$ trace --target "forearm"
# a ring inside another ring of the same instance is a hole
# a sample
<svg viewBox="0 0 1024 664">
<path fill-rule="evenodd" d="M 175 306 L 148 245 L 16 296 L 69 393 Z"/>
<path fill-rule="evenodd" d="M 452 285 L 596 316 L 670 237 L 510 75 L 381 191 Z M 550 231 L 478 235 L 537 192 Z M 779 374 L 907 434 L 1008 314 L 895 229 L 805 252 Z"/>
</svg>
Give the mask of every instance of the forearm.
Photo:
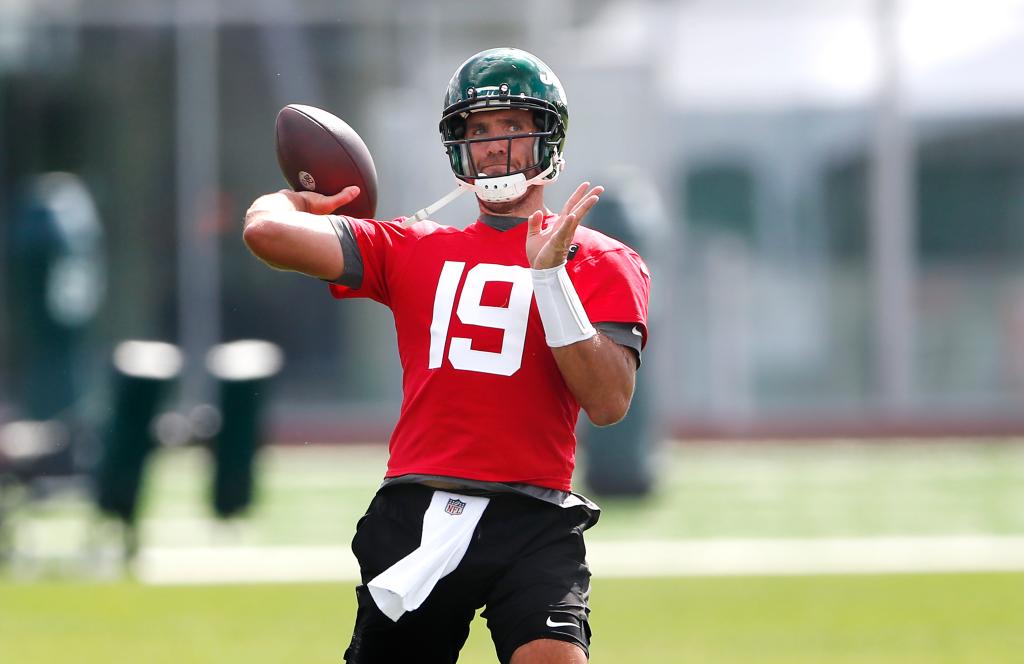
<svg viewBox="0 0 1024 664">
<path fill-rule="evenodd" d="M 631 352 L 602 334 L 598 333 L 588 339 L 568 345 L 551 349 L 562 376 L 574 397 L 595 425 L 604 426 L 614 424 L 623 418 L 628 410 L 634 389 L 636 368 L 635 359 Z"/>
<path fill-rule="evenodd" d="M 262 196 L 255 200 L 246 213 L 242 237 L 253 254 L 272 267 L 299 272 L 323 279 L 336 279 L 344 270 L 344 261 L 337 237 L 329 221 L 320 214 L 312 213 L 303 197 L 291 192 L 282 191 Z"/>
<path fill-rule="evenodd" d="M 563 263 L 550 267 L 531 269 L 535 300 L 547 341 L 564 380 L 575 398 L 593 423 L 599 426 L 606 426 L 622 420 L 627 411 L 633 394 L 636 366 L 634 356 L 623 347 L 596 330 L 589 319 Z"/>
</svg>

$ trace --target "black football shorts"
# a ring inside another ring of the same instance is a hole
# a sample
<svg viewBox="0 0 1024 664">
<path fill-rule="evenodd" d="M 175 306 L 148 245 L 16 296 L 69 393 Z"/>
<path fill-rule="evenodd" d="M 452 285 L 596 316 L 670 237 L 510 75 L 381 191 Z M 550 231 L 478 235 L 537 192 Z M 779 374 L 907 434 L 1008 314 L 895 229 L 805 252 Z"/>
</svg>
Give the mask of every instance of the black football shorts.
<svg viewBox="0 0 1024 664">
<path fill-rule="evenodd" d="M 507 664 L 516 648 L 540 637 L 572 642 L 588 653 L 591 631 L 588 623 L 590 578 L 582 532 L 596 522 L 597 514 L 585 505 L 565 508 L 520 494 L 491 494 L 489 503 L 474 532 L 469 548 L 456 570 L 440 580 L 422 605 L 394 622 L 378 609 L 365 584 L 419 546 L 424 513 L 435 489 L 417 484 L 401 484 L 382 487 L 359 523 L 351 546 L 360 564 L 362 584 L 356 588 L 358 605 L 355 629 L 344 659 L 351 664 L 394 664 L 402 661 L 423 664 L 454 664 L 469 634 L 469 624 L 481 606 L 500 661 Z"/>
</svg>

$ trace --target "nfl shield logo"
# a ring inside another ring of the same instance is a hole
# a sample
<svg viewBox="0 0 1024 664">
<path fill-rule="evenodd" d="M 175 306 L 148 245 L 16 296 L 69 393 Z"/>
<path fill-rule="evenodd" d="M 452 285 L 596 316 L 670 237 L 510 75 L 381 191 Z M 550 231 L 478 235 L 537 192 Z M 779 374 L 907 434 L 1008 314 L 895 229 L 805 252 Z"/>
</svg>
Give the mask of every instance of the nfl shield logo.
<svg viewBox="0 0 1024 664">
<path fill-rule="evenodd" d="M 448 500 L 445 510 L 448 514 L 455 515 L 460 515 L 463 513 L 466 503 L 454 498 Z"/>
</svg>

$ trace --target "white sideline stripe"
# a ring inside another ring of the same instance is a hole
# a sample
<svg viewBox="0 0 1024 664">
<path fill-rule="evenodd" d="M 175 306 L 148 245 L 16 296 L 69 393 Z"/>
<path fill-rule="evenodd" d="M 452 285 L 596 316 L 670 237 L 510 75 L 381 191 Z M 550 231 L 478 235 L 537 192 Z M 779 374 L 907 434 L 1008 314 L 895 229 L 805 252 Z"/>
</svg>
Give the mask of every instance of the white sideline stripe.
<svg viewBox="0 0 1024 664">
<path fill-rule="evenodd" d="M 349 581 L 358 579 L 358 565 L 349 548 L 340 546 L 269 547 L 241 546 L 219 546 L 215 547 L 177 547 L 143 548 L 136 563 L 136 575 L 142 582 L 154 584 L 199 584 L 222 583 Z"/>
<path fill-rule="evenodd" d="M 1024 536 L 945 536 L 941 537 L 899 537 L 807 539 L 726 539 L 698 540 L 596 541 L 588 544 L 588 560 L 595 575 L 605 577 L 791 575 L 1011 571 L 1024 571 Z M 277 547 L 223 546 L 219 547 L 144 547 L 135 568 L 140 581 L 156 584 L 353 581 L 358 579 L 358 566 L 347 546 Z"/>
<path fill-rule="evenodd" d="M 959 536 L 955 537 L 902 537 L 803 539 L 732 539 L 659 542 L 608 542 L 592 547 L 588 559 L 595 574 L 611 577 L 851 574 L 996 571 L 1024 571 L 1024 537 Z"/>
</svg>

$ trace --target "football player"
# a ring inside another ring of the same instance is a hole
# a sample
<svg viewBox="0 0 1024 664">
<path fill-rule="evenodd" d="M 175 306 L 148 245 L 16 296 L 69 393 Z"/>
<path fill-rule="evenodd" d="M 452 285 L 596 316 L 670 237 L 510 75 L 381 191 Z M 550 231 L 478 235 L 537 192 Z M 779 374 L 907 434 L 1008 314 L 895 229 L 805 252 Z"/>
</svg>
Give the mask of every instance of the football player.
<svg viewBox="0 0 1024 664">
<path fill-rule="evenodd" d="M 455 663 L 476 610 L 482 607 L 501 663 L 587 662 L 591 632 L 588 620 L 590 583 L 582 532 L 598 521 L 599 507 L 571 489 L 579 408 L 597 425 L 611 425 L 628 411 L 646 332 L 650 274 L 639 254 L 623 244 L 580 224 L 604 189 L 583 182 L 556 213 L 544 206 L 544 188 L 561 173 L 569 118 L 564 89 L 555 74 L 535 56 L 513 48 L 498 48 L 475 54 L 459 67 L 448 85 L 439 129 L 459 190 L 475 193 L 480 217 L 463 230 L 423 220 L 437 205 L 409 218 L 381 221 L 331 215 L 359 193 L 353 186 L 331 196 L 285 190 L 258 198 L 246 214 L 244 240 L 254 254 L 273 267 L 299 271 L 327 281 L 334 298 L 371 298 L 391 308 L 403 371 L 403 407 L 390 441 L 390 455 L 384 482 L 358 525 L 352 546 L 361 568 L 356 624 L 345 658 L 350 663 Z"/>
</svg>

